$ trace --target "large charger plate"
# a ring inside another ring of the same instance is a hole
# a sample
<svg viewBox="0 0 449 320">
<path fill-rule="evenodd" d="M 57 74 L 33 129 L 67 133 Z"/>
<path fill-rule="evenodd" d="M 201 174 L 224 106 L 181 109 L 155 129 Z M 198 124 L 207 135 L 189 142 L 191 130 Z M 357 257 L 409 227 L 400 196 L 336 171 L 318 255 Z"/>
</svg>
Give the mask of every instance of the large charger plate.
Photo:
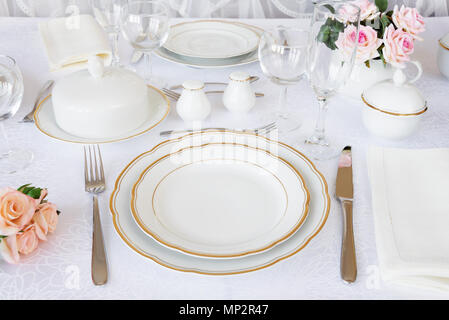
<svg viewBox="0 0 449 320">
<path fill-rule="evenodd" d="M 163 47 L 168 50 L 183 57 L 213 59 L 223 59 L 241 56 L 257 50 L 260 36 L 254 29 L 247 25 L 233 22 L 216 20 L 200 20 L 198 21 L 181 23 L 171 26 L 169 37 Z"/>
<path fill-rule="evenodd" d="M 115 142 L 130 139 L 145 133 L 151 130 L 164 120 L 168 114 L 170 109 L 170 102 L 163 92 L 151 86 L 148 86 L 149 98 L 149 103 L 148 107 L 152 110 L 150 117 L 141 125 L 137 128 L 125 134 L 119 136 L 96 138 L 87 138 L 74 135 L 65 131 L 58 126 L 55 119 L 51 97 L 51 94 L 41 101 L 34 114 L 34 122 L 36 126 L 41 132 L 50 137 L 59 140 L 67 142 L 85 144 L 99 144 Z"/>
<path fill-rule="evenodd" d="M 302 225 L 308 213 L 309 195 L 301 174 L 287 161 L 264 150 L 238 144 L 212 144 L 208 145 L 188 147 L 164 156 L 145 168 L 132 190 L 131 210 L 136 221 L 143 231 L 164 245 L 193 255 L 220 258 L 229 258 L 257 253 L 268 249 L 287 239 Z"/>
<path fill-rule="evenodd" d="M 165 267 L 180 271 L 212 275 L 227 275 L 244 273 L 259 270 L 273 265 L 301 251 L 322 229 L 327 219 L 330 208 L 330 198 L 326 181 L 323 176 L 316 168 L 314 164 L 300 152 L 283 143 L 249 133 L 241 133 L 229 131 L 218 132 L 210 131 L 190 134 L 179 138 L 165 141 L 137 157 L 129 163 L 119 175 L 110 198 L 110 209 L 113 216 L 114 227 L 125 243 L 135 252 Z M 269 250 L 256 254 L 230 259 L 217 259 L 192 256 L 167 248 L 145 234 L 134 221 L 130 207 L 131 201 L 131 189 L 144 169 L 156 160 L 165 155 L 189 146 L 207 144 L 209 143 L 238 143 L 267 150 L 290 162 L 303 176 L 310 194 L 309 213 L 305 222 L 298 231 L 287 240 Z"/>
<path fill-rule="evenodd" d="M 232 67 L 244 65 L 258 61 L 258 54 L 257 50 L 248 53 L 240 56 L 228 58 L 220 59 L 195 58 L 179 55 L 166 49 L 163 47 L 155 50 L 155 54 L 161 58 L 167 61 L 195 68 L 200 68 L 211 69 Z M 235 24 L 242 25 L 252 29 L 253 31 L 257 33 L 259 37 L 263 34 L 264 30 L 258 27 L 251 25 L 246 24 L 239 22 L 232 22 Z"/>
</svg>

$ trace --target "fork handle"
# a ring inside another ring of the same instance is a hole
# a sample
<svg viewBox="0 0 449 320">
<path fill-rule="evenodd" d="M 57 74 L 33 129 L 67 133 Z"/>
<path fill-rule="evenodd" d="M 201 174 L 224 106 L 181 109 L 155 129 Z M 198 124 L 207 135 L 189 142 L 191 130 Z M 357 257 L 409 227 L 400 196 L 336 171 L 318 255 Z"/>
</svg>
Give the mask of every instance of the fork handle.
<svg viewBox="0 0 449 320">
<path fill-rule="evenodd" d="M 103 236 L 99 211 L 98 200 L 97 196 L 93 195 L 93 232 L 92 255 L 92 279 L 95 285 L 102 285 L 106 283 L 108 278 L 108 270 L 105 250 Z"/>
<path fill-rule="evenodd" d="M 354 239 L 353 224 L 353 202 L 349 200 L 342 200 L 342 205 L 344 218 L 343 233 L 343 237 L 341 255 L 341 276 L 344 281 L 351 283 L 355 281 L 357 276 L 357 271 L 356 256 Z"/>
</svg>

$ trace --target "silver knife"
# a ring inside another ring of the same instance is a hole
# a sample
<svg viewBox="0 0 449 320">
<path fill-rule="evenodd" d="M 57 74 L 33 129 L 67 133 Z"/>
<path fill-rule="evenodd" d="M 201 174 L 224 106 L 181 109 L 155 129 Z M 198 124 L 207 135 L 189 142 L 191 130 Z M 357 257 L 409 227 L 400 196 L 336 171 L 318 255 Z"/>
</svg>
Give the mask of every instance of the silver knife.
<svg viewBox="0 0 449 320">
<path fill-rule="evenodd" d="M 344 281 L 351 283 L 355 281 L 357 276 L 357 267 L 353 227 L 353 186 L 352 163 L 352 148 L 348 146 L 344 148 L 341 154 L 339 164 L 336 183 L 336 195 L 339 199 L 342 205 L 344 220 L 343 236 L 341 254 L 341 276 Z"/>
</svg>

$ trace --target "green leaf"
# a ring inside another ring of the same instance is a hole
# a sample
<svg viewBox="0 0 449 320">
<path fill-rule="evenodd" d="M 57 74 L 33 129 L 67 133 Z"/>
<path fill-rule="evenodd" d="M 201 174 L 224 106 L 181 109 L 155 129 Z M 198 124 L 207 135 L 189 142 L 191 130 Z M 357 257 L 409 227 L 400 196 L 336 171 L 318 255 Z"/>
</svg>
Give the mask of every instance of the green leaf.
<svg viewBox="0 0 449 320">
<path fill-rule="evenodd" d="M 18 191 L 23 192 L 23 189 L 31 185 L 31 183 L 23 185 L 17 189 Z"/>
<path fill-rule="evenodd" d="M 335 14 L 335 10 L 331 5 L 327 4 L 326 4 L 323 6 L 326 7 L 331 13 Z"/>
<path fill-rule="evenodd" d="M 385 12 L 388 8 L 388 0 L 375 0 L 375 4 L 378 8 L 380 12 Z"/>
<path fill-rule="evenodd" d="M 35 199 L 39 199 L 41 194 L 42 189 L 40 188 L 34 188 L 28 192 L 27 195 Z"/>
<path fill-rule="evenodd" d="M 62 213 L 60 212 L 62 211 L 58 210 L 56 211 L 58 216 Z"/>
</svg>

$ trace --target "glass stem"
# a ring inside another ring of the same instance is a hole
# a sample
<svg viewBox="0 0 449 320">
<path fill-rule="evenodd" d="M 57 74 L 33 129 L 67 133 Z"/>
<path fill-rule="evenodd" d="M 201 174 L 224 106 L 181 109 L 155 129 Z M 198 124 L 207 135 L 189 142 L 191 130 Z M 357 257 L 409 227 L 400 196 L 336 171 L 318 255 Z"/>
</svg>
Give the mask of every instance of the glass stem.
<svg viewBox="0 0 449 320">
<path fill-rule="evenodd" d="M 112 66 L 117 66 L 120 64 L 119 47 L 118 48 L 119 40 L 119 33 L 115 32 L 111 33 L 110 34 L 110 38 L 112 45 Z"/>
<path fill-rule="evenodd" d="M 287 117 L 286 107 L 287 99 L 287 93 L 288 87 L 286 86 L 282 86 L 280 92 L 278 106 L 278 116 L 285 118 Z"/>
<path fill-rule="evenodd" d="M 1 139 L 3 143 L 0 144 L 0 157 L 4 155 L 6 155 L 11 151 L 9 142 L 8 138 L 6 134 L 6 131 L 4 127 L 3 121 L 0 121 L 0 139 Z"/>
<path fill-rule="evenodd" d="M 312 140 L 319 144 L 327 144 L 325 141 L 325 128 L 327 109 L 327 100 L 326 98 L 318 97 L 319 107 L 317 120 Z"/>
<path fill-rule="evenodd" d="M 144 79 L 148 82 L 150 82 L 152 77 L 152 64 L 151 53 L 145 53 L 145 60 L 144 75 Z"/>
</svg>

